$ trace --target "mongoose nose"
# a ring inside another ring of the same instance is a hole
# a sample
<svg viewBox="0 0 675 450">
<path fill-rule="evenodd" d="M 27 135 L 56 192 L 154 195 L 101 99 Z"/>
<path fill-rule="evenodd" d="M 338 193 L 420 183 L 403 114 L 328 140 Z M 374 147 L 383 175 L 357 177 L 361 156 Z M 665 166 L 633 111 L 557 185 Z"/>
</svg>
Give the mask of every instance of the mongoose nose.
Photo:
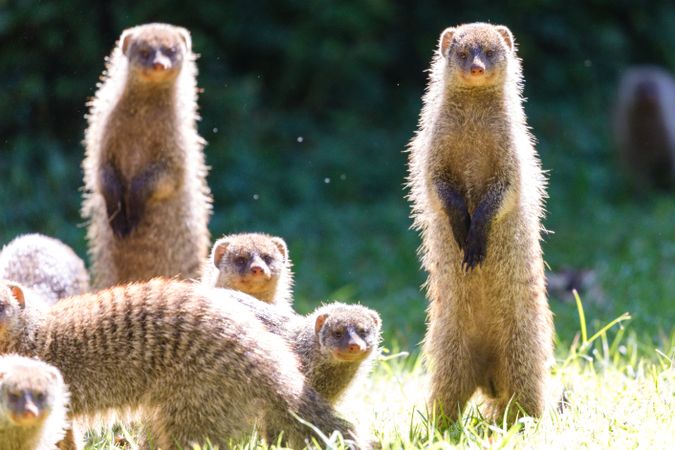
<svg viewBox="0 0 675 450">
<path fill-rule="evenodd" d="M 257 265 L 253 265 L 252 267 L 251 265 L 250 272 L 254 275 L 262 275 L 264 272 L 263 268 Z"/>
<path fill-rule="evenodd" d="M 27 409 L 21 415 L 23 420 L 30 420 L 36 418 L 38 414 L 37 415 L 37 410 Z"/>
<path fill-rule="evenodd" d="M 11 417 L 12 421 L 18 424 L 26 423 L 30 423 L 38 417 L 38 411 L 36 407 L 27 407 L 22 411 L 15 411 L 11 413 Z"/>
<path fill-rule="evenodd" d="M 357 343 L 352 343 L 348 345 L 348 349 L 349 353 L 357 353 L 361 352 L 361 346 Z"/>
<path fill-rule="evenodd" d="M 159 62 L 154 62 L 153 65 L 153 69 L 156 71 L 161 71 L 166 69 L 166 67 L 163 63 Z"/>
<path fill-rule="evenodd" d="M 474 75 L 481 75 L 484 73 L 484 69 L 483 67 L 476 64 L 472 64 L 471 69 L 471 74 Z"/>
</svg>

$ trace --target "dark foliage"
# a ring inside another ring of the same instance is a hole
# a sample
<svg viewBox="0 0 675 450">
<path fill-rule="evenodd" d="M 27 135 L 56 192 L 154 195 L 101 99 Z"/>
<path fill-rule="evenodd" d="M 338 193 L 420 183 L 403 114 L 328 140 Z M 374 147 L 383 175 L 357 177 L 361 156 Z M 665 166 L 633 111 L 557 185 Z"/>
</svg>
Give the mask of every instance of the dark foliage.
<svg viewBox="0 0 675 450">
<path fill-rule="evenodd" d="M 443 27 L 478 20 L 508 25 L 514 32 L 525 66 L 527 110 L 546 169 L 552 169 L 548 226 L 557 232 L 546 244 L 547 259 L 553 268 L 570 265 L 605 268 L 604 279 L 612 279 L 609 258 L 621 258 L 610 252 L 614 242 L 596 227 L 606 219 L 587 219 L 602 210 L 617 221 L 621 233 L 634 209 L 651 207 L 636 205 L 616 171 L 608 125 L 616 81 L 627 64 L 655 63 L 675 70 L 675 9 L 670 1 L 633 2 L 625 0 L 489 2 L 485 1 L 281 0 L 252 0 L 172 2 L 168 1 L 0 0 L 0 241 L 5 242 L 20 232 L 39 231 L 61 238 L 85 255 L 84 228 L 79 215 L 82 145 L 87 99 L 94 94 L 103 62 L 123 28 L 158 20 L 185 26 L 192 31 L 194 50 L 200 54 L 201 115 L 200 132 L 208 140 L 207 161 L 212 168 L 209 181 L 215 196 L 215 213 L 211 225 L 213 235 L 255 229 L 282 235 L 288 240 L 296 266 L 300 307 L 305 310 L 330 294 L 360 298 L 384 312 L 386 327 L 404 341 L 419 339 L 425 302 L 417 287 L 423 279 L 415 254 L 417 236 L 408 230 L 408 207 L 402 196 L 406 156 L 403 151 L 415 128 L 429 61 Z M 672 249 L 645 256 L 659 271 L 672 262 Z M 659 218 L 675 211 L 672 198 L 656 199 Z M 666 296 L 673 282 L 665 281 L 642 295 Z M 664 238 L 658 222 L 648 248 Z"/>
</svg>

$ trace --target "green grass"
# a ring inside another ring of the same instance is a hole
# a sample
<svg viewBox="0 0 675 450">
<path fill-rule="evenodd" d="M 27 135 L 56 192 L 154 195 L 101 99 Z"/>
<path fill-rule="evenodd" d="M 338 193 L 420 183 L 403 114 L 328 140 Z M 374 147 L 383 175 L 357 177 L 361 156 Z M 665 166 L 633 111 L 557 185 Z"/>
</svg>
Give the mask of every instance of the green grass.
<svg viewBox="0 0 675 450">
<path fill-rule="evenodd" d="M 470 404 L 460 423 L 441 433 L 431 425 L 425 405 L 428 379 L 420 357 L 406 352 L 395 352 L 385 349 L 372 375 L 359 386 L 354 387 L 338 409 L 361 427 L 361 431 L 383 448 L 471 449 L 552 448 L 639 448 L 661 449 L 670 448 L 675 439 L 675 334 L 671 335 L 665 347 L 647 349 L 631 329 L 631 318 L 627 313 L 596 328 L 588 328 L 586 313 L 577 297 L 576 311 L 579 330 L 570 346 L 561 352 L 553 368 L 547 396 L 550 406 L 542 419 L 522 418 L 514 425 L 487 422 L 481 418 L 478 403 Z M 107 430 L 93 436 L 89 450 L 115 449 L 112 432 Z M 320 444 L 328 448 L 341 449 L 345 447 L 339 436 L 329 436 Z M 237 448 L 269 448 L 254 435 L 248 441 L 237 444 Z M 566 406 L 562 411 L 558 408 L 563 390 L 566 398 Z M 202 449 L 212 449 L 206 443 Z"/>
</svg>

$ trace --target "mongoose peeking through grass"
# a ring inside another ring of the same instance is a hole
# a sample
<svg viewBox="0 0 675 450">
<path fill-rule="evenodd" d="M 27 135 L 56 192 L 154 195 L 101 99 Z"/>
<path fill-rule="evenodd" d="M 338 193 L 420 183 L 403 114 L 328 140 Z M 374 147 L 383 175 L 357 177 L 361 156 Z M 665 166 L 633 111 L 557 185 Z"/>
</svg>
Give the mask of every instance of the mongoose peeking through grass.
<svg viewBox="0 0 675 450">
<path fill-rule="evenodd" d="M 361 305 L 350 305 L 337 302 L 329 303 L 318 308 L 311 314 L 304 316 L 256 300 L 247 295 L 238 295 L 233 298 L 251 310 L 255 315 L 272 333 L 284 337 L 300 361 L 300 367 L 309 384 L 331 404 L 335 404 L 343 395 L 351 384 L 367 373 L 379 353 L 379 344 L 381 336 L 381 319 L 376 311 Z"/>
<path fill-rule="evenodd" d="M 147 280 L 156 276 L 178 277 L 182 279 L 197 279 L 208 252 L 210 239 L 207 225 L 211 210 L 211 196 L 207 184 L 203 150 L 204 141 L 197 133 L 197 97 L 195 56 L 192 52 L 190 34 L 186 29 L 166 24 L 153 23 L 130 28 L 124 31 L 107 61 L 106 68 L 97 92 L 89 104 L 88 125 L 85 135 L 86 156 L 83 162 L 85 193 L 82 209 L 83 216 L 90 220 L 87 235 L 92 266 L 93 286 L 98 289 L 129 282 Z"/>
<path fill-rule="evenodd" d="M 205 287 L 199 284 L 157 278 L 145 283 L 134 283 L 60 301 L 48 309 L 33 305 L 30 297 L 24 297 L 22 287 L 12 282 L 0 282 L 0 353 L 12 352 L 27 356 L 38 357 L 58 368 L 71 391 L 70 413 L 77 422 L 113 412 L 123 416 L 127 411 L 136 411 L 155 444 L 165 450 L 205 443 L 207 439 L 225 449 L 231 440 L 243 437 L 252 430 L 254 420 L 264 417 L 262 427 L 268 442 L 275 442 L 283 432 L 282 442 L 296 447 L 317 436 L 313 430 L 297 420 L 297 415 L 327 435 L 337 431 L 350 438 L 353 426 L 337 416 L 332 407 L 307 384 L 296 357 L 283 338 L 268 331 L 264 324 L 245 306 L 225 297 L 242 293 Z"/>
<path fill-rule="evenodd" d="M 67 245 L 57 239 L 39 234 L 25 234 L 17 237 L 3 247 L 0 253 L 0 279 L 13 280 L 38 292 L 48 303 L 52 304 L 63 298 L 86 293 L 89 289 L 89 275 L 81 258 Z"/>
<path fill-rule="evenodd" d="M 291 308 L 292 301 L 292 289 L 293 277 L 287 245 L 282 238 L 260 233 L 244 233 L 225 236 L 217 240 L 213 246 L 209 260 L 203 272 L 202 279 L 204 283 L 210 286 L 239 290 L 259 299 L 264 302 Z"/>
<path fill-rule="evenodd" d="M 381 319 L 377 312 L 361 305 L 351 305 L 335 302 L 320 306 L 310 315 L 302 320 L 291 343 L 291 347 L 300 358 L 301 368 L 311 386 L 331 403 L 337 402 L 346 390 L 361 374 L 365 374 L 369 371 L 373 361 L 379 353 L 379 343 L 381 336 Z"/>
<path fill-rule="evenodd" d="M 68 393 L 59 370 L 43 361 L 14 355 L 2 355 L 0 359 L 0 447 L 4 450 L 55 450 L 57 443 L 64 435 L 67 424 L 66 416 L 68 399 Z"/>
<path fill-rule="evenodd" d="M 443 413 L 437 424 L 444 426 L 457 418 L 474 392 L 480 388 L 489 398 L 486 414 L 493 419 L 502 418 L 508 404 L 511 421 L 522 411 L 527 415 L 541 416 L 544 406 L 544 387 L 553 351 L 553 324 L 545 293 L 544 268 L 540 240 L 546 182 L 527 125 L 522 103 L 522 74 L 513 36 L 508 27 L 474 23 L 445 29 L 440 37 L 438 51 L 433 59 L 417 133 L 409 145 L 409 187 L 415 228 L 421 232 L 422 242 L 419 253 L 427 274 L 428 328 L 424 343 L 425 356 L 431 376 L 430 403 L 436 413 Z"/>
</svg>

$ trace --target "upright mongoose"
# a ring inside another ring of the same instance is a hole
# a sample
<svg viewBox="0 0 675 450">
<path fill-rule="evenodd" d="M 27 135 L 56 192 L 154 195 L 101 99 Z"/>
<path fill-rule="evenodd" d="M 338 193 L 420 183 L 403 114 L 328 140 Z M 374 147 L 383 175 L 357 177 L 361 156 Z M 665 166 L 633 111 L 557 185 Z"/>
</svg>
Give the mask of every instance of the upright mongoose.
<svg viewBox="0 0 675 450">
<path fill-rule="evenodd" d="M 614 133 L 621 161 L 627 174 L 635 186 L 643 189 L 653 187 L 665 189 L 675 185 L 675 78 L 665 70 L 654 66 L 635 66 L 625 71 L 620 82 L 614 119 Z"/>
<path fill-rule="evenodd" d="M 48 302 L 52 304 L 65 297 L 83 294 L 89 290 L 89 275 L 81 258 L 67 245 L 57 239 L 38 234 L 27 234 L 15 238 L 0 250 L 0 279 L 6 279 L 15 281 L 36 291 Z"/>
<path fill-rule="evenodd" d="M 267 303 L 290 307 L 292 303 L 292 289 L 293 277 L 287 245 L 282 238 L 260 233 L 243 233 L 225 236 L 216 241 L 212 248 L 209 260 L 202 273 L 202 281 L 210 286 L 232 289 L 242 291 Z"/>
<path fill-rule="evenodd" d="M 473 23 L 445 29 L 440 37 L 438 53 L 433 59 L 417 133 L 409 145 L 409 187 L 415 228 L 421 232 L 422 243 L 419 254 L 428 276 L 426 287 L 430 303 L 424 349 L 431 376 L 431 403 L 442 427 L 456 419 L 473 393 L 480 387 L 490 398 L 488 411 L 500 418 L 511 399 L 511 414 L 521 410 L 530 415 L 540 416 L 544 407 L 544 386 L 552 354 L 553 332 L 552 317 L 547 303 L 540 238 L 546 182 L 528 129 L 522 104 L 522 76 L 513 36 L 507 27 Z"/>
<path fill-rule="evenodd" d="M 351 384 L 362 375 L 368 373 L 372 362 L 379 353 L 378 348 L 381 335 L 381 319 L 376 311 L 361 305 L 349 305 L 337 302 L 327 304 L 318 308 L 311 314 L 304 316 L 255 300 L 248 296 L 240 295 L 233 298 L 249 308 L 262 323 L 273 333 L 285 338 L 291 348 L 299 358 L 301 370 L 307 379 L 307 383 L 332 404 L 336 403 Z"/>
<path fill-rule="evenodd" d="M 125 30 L 107 61 L 107 68 L 95 97 L 91 100 L 85 139 L 86 157 L 83 162 L 85 193 L 82 209 L 83 216 L 90 220 L 87 234 L 94 287 L 103 288 L 127 282 L 147 280 L 155 276 L 169 276 L 196 280 L 209 251 L 210 239 L 207 225 L 211 210 L 211 197 L 206 181 L 206 169 L 203 152 L 204 140 L 197 134 L 196 75 L 195 55 L 191 51 L 191 40 L 187 29 L 164 24 L 147 24 Z"/>
<path fill-rule="evenodd" d="M 55 450 L 57 443 L 64 435 L 67 422 L 66 418 L 68 394 L 60 372 L 54 367 L 41 361 L 16 355 L 2 355 L 0 359 L 0 447 L 4 450 Z"/>
<path fill-rule="evenodd" d="M 47 309 L 32 304 L 31 297 L 24 297 L 21 286 L 10 282 L 0 282 L 0 353 L 11 352 L 40 358 L 60 369 L 71 393 L 70 413 L 77 422 L 111 411 L 122 415 L 128 411 L 136 411 L 151 435 L 150 441 L 165 450 L 207 442 L 226 448 L 230 439 L 236 439 L 252 429 L 252 420 L 264 416 L 268 440 L 276 442 L 277 436 L 283 432 L 284 442 L 297 446 L 314 435 L 311 429 L 297 420 L 296 415 L 311 423 L 327 435 L 336 430 L 349 437 L 352 425 L 337 417 L 333 409 L 308 385 L 298 367 L 298 360 L 282 338 L 270 332 L 247 308 L 235 301 L 223 301 L 223 297 L 243 293 L 206 287 L 199 284 L 158 278 L 142 283 L 134 283 L 63 300 Z"/>
</svg>

